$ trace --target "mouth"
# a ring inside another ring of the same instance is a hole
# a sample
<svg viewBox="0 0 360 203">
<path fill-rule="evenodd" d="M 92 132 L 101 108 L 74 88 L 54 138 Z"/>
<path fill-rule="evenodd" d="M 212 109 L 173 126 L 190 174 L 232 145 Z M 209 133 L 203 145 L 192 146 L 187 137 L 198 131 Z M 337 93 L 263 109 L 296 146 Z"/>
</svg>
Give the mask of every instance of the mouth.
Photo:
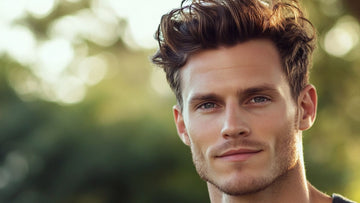
<svg viewBox="0 0 360 203">
<path fill-rule="evenodd" d="M 228 161 L 235 161 L 233 162 L 241 161 L 245 161 L 258 154 L 261 152 L 262 152 L 262 150 L 254 149 L 237 149 L 235 150 L 231 150 L 227 151 L 224 153 L 215 157 L 217 158 Z"/>
</svg>

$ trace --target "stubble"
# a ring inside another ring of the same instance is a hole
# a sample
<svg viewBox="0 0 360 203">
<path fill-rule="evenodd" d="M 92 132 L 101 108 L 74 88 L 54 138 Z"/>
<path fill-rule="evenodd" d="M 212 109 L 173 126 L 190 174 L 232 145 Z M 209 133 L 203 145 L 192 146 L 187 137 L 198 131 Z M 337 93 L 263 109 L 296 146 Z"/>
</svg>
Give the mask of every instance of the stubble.
<svg viewBox="0 0 360 203">
<path fill-rule="evenodd" d="M 243 179 L 238 179 L 220 180 L 211 173 L 210 168 L 209 161 L 207 161 L 203 152 L 192 143 L 191 144 L 191 149 L 193 161 L 196 169 L 200 177 L 205 181 L 213 185 L 226 194 L 234 196 L 240 196 L 254 194 L 276 185 L 280 182 L 287 179 L 286 178 L 288 174 L 296 165 L 300 161 L 299 150 L 301 143 L 298 139 L 296 122 L 289 122 L 277 135 L 274 156 L 273 160 L 275 164 L 271 164 L 270 167 L 265 169 L 264 173 L 259 174 L 255 177 L 248 176 L 245 174 L 242 175 Z M 257 147 L 269 149 L 264 143 L 253 141 L 241 137 L 236 140 L 232 140 L 214 148 L 214 154 L 217 152 L 227 148 L 236 146 L 249 147 Z M 297 120 L 297 114 L 294 119 Z"/>
</svg>

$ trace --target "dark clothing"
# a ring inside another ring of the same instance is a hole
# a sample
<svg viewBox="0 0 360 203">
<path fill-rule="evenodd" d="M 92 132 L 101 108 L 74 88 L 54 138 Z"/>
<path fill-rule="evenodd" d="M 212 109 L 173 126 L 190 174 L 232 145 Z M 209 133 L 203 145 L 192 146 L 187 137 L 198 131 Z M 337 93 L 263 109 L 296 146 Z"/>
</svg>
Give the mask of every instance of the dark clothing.
<svg viewBox="0 0 360 203">
<path fill-rule="evenodd" d="M 348 199 L 338 194 L 334 194 L 332 195 L 333 201 L 331 202 L 336 203 L 355 203 L 355 202 Z"/>
</svg>

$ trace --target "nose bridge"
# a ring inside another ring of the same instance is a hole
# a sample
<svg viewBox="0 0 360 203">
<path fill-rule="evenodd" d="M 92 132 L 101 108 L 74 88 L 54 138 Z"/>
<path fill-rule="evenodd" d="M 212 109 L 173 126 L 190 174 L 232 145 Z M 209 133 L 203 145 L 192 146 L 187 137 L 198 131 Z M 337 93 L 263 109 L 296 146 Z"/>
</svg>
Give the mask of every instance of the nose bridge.
<svg viewBox="0 0 360 203">
<path fill-rule="evenodd" d="M 242 136 L 246 136 L 249 134 L 250 130 L 247 124 L 246 123 L 246 113 L 243 111 L 238 103 L 233 102 L 226 105 L 226 111 L 225 109 L 223 124 L 221 133 L 223 137 L 227 138 L 232 137 Z"/>
</svg>

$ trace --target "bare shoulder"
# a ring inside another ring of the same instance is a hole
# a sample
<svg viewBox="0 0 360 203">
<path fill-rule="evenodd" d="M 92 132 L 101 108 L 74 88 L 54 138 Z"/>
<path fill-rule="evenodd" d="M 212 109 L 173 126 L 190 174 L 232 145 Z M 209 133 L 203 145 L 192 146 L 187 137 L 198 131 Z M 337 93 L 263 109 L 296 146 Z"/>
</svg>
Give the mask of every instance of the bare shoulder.
<svg viewBox="0 0 360 203">
<path fill-rule="evenodd" d="M 333 198 L 330 196 L 320 191 L 313 186 L 309 183 L 308 184 L 309 191 L 311 202 L 314 203 L 332 203 Z"/>
<path fill-rule="evenodd" d="M 322 192 L 319 198 L 319 201 L 316 201 L 316 203 L 332 203 L 332 199 L 333 201 L 332 197 L 329 196 L 323 193 Z"/>
<path fill-rule="evenodd" d="M 310 197 L 311 203 L 357 203 L 344 197 L 338 194 L 334 194 L 331 196 L 328 195 L 318 190 L 313 186 L 309 183 L 308 182 L 308 186 Z"/>
</svg>

